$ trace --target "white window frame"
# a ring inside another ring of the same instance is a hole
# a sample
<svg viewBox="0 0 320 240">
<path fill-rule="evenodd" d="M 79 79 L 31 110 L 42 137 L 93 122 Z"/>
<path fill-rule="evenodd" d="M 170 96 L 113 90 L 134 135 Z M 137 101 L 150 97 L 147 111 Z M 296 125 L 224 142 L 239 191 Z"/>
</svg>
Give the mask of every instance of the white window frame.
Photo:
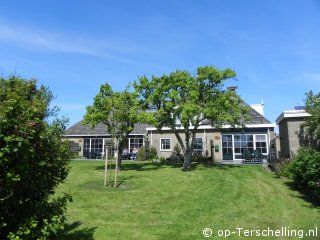
<svg viewBox="0 0 320 240">
<path fill-rule="evenodd" d="M 268 158 L 269 154 L 269 148 L 268 135 L 264 133 L 244 133 L 247 135 L 253 135 L 253 144 L 254 151 L 256 148 L 256 136 L 259 135 L 264 135 L 266 140 L 266 149 L 267 153 L 260 153 L 264 156 Z M 239 135 L 239 133 L 230 133 L 226 134 L 222 134 L 221 141 L 220 140 L 221 148 L 222 150 L 222 143 L 223 135 L 231 135 L 232 137 L 232 145 L 233 157 L 234 161 L 236 159 L 236 155 L 240 155 L 239 153 L 235 153 L 234 138 L 235 135 Z M 223 151 L 221 151 L 221 159 L 223 159 Z"/>
<path fill-rule="evenodd" d="M 267 134 L 255 134 L 254 137 L 254 149 L 258 149 L 256 147 L 257 139 L 256 141 L 256 136 L 265 136 L 266 148 L 266 153 L 262 153 L 261 151 L 261 154 L 265 156 L 269 156 L 269 147 L 268 138 Z"/>
<path fill-rule="evenodd" d="M 172 151 L 172 138 L 160 138 L 160 151 Z M 163 149 L 162 146 L 162 140 L 170 140 L 170 149 Z"/>
</svg>

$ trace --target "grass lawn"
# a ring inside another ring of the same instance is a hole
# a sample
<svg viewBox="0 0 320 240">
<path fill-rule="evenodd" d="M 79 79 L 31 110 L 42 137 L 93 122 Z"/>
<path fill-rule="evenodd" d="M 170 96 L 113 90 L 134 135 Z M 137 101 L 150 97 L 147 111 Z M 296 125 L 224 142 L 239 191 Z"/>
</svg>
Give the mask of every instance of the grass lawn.
<svg viewBox="0 0 320 240">
<path fill-rule="evenodd" d="M 126 240 L 135 239 L 144 240 L 161 239 L 165 240 L 186 239 L 206 239 L 202 233 L 204 228 L 211 228 L 213 232 L 211 239 L 224 239 L 218 236 L 218 229 L 234 231 L 238 228 L 262 230 L 269 228 L 275 230 L 283 227 L 306 230 L 318 228 L 318 237 L 312 238 L 306 236 L 302 239 L 320 239 L 320 208 L 317 203 L 306 200 L 304 196 L 289 187 L 285 181 L 275 178 L 273 174 L 264 170 L 261 166 L 247 166 L 216 165 L 209 167 L 198 165 L 193 171 L 183 172 L 177 167 L 156 165 L 149 162 L 124 162 L 120 177 L 122 181 L 118 189 L 104 187 L 104 161 L 72 161 L 70 173 L 67 181 L 59 187 L 59 192 L 67 192 L 73 196 L 73 202 L 68 205 L 66 233 L 60 239 L 95 239 L 99 240 L 112 239 Z M 249 239 L 298 239 L 298 237 L 288 237 L 284 238 L 276 237 L 249 237 Z M 241 232 L 242 237 L 232 233 L 227 239 L 248 239 Z"/>
</svg>

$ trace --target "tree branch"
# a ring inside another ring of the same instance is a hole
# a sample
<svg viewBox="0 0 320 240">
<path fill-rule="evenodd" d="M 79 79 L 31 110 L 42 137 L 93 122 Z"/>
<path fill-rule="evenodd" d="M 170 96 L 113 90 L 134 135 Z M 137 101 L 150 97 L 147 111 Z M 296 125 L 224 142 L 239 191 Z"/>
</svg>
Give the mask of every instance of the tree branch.
<svg viewBox="0 0 320 240">
<path fill-rule="evenodd" d="M 13 195 L 13 191 L 11 189 L 11 193 L 7 196 L 3 198 L 0 199 L 0 201 L 4 201 L 9 198 Z"/>
</svg>

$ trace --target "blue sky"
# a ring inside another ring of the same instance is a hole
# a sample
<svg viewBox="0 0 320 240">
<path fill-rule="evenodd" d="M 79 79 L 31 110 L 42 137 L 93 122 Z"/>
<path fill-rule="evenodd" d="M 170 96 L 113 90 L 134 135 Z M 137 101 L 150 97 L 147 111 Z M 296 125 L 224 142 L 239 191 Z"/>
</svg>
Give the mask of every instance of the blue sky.
<svg viewBox="0 0 320 240">
<path fill-rule="evenodd" d="M 34 78 L 51 89 L 56 97 L 54 103 L 62 108 L 60 114 L 69 118 L 71 125 L 81 120 L 85 112 L 85 107 L 93 103 L 93 97 L 98 93 L 100 84 L 107 82 L 116 90 L 122 90 L 132 81 L 143 75 L 159 75 L 179 69 L 194 72 L 198 66 L 213 65 L 221 69 L 230 68 L 236 71 L 238 80 L 227 82 L 226 85 L 237 85 L 239 93 L 248 104 L 264 102 L 266 117 L 273 122 L 282 111 L 291 109 L 293 105 L 302 104 L 307 90 L 320 91 L 320 0 L 207 0 L 169 0 L 156 1 L 152 0 L 84 1 L 75 0 L 37 1 L 33 0 L 25 1 L 2 1 L 0 9 L 0 69 L 2 76 L 6 77 L 13 73 L 27 79 Z"/>
</svg>

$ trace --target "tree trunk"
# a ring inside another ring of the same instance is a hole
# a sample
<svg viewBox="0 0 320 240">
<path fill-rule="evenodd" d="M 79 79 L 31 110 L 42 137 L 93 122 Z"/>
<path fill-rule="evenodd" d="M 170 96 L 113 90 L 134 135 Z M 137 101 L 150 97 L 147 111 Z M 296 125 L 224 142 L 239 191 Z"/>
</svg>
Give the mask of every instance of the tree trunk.
<svg viewBox="0 0 320 240">
<path fill-rule="evenodd" d="M 190 133 L 186 134 L 186 144 L 185 148 L 186 150 L 184 154 L 184 158 L 183 169 L 185 170 L 189 170 L 191 166 L 191 162 L 194 149 L 195 131 L 192 131 L 191 134 L 191 139 L 190 138 Z M 191 141 L 190 143 L 190 139 Z"/>
<path fill-rule="evenodd" d="M 192 151 L 189 150 L 191 149 L 187 149 L 186 154 L 185 152 L 184 158 L 183 169 L 185 170 L 189 170 L 191 165 Z"/>
<path fill-rule="evenodd" d="M 122 155 L 122 151 L 123 147 L 122 148 L 122 143 L 119 141 L 117 153 L 116 157 L 117 165 L 118 168 L 116 169 L 119 171 L 121 171 Z"/>
</svg>

